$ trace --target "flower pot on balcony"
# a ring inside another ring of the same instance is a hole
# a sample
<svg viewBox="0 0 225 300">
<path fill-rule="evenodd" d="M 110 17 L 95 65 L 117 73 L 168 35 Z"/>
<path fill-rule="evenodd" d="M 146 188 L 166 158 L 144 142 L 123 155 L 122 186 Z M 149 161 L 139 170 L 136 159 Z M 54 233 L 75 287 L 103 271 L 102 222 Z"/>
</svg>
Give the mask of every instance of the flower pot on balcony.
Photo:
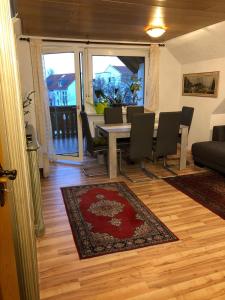
<svg viewBox="0 0 225 300">
<path fill-rule="evenodd" d="M 103 114 L 104 112 L 104 110 L 107 106 L 108 108 L 108 103 L 103 103 L 99 102 L 99 103 L 95 105 L 95 109 L 97 114 Z"/>
</svg>

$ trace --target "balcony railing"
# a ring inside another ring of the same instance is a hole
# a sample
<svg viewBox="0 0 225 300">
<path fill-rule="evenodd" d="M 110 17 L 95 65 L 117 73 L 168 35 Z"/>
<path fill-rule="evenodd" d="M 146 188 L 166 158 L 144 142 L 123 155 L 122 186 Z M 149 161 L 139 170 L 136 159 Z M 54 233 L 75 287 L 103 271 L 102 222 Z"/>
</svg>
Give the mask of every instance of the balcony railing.
<svg viewBox="0 0 225 300">
<path fill-rule="evenodd" d="M 52 127 L 52 131 L 53 139 L 60 138 L 64 138 L 73 137 L 77 136 L 77 111 L 76 106 L 50 106 L 50 114 Z"/>
</svg>

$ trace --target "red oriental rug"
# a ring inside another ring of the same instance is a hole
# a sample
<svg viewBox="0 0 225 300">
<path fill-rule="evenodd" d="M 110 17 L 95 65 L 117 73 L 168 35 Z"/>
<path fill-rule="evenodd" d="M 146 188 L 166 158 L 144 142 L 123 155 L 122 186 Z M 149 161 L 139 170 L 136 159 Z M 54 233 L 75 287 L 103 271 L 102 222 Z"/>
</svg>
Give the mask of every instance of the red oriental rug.
<svg viewBox="0 0 225 300">
<path fill-rule="evenodd" d="M 80 258 L 87 258 L 122 251 L 174 241 L 178 240 L 176 236 L 146 207 L 128 187 L 125 183 L 121 182 L 112 183 L 96 184 L 61 188 L 66 209 L 74 238 Z"/>
<path fill-rule="evenodd" d="M 215 172 L 203 172 L 205 173 L 200 173 L 188 175 L 176 176 L 178 177 L 165 178 L 164 180 L 193 199 L 207 208 L 225 220 L 225 177 Z"/>
</svg>

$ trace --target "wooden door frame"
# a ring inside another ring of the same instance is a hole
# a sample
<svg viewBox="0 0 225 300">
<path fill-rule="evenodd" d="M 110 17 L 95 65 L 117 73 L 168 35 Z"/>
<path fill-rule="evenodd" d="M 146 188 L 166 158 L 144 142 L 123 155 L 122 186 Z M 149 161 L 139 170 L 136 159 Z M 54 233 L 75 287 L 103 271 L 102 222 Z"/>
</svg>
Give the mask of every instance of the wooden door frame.
<svg viewBox="0 0 225 300">
<path fill-rule="evenodd" d="M 38 270 L 37 265 L 36 243 L 33 220 L 33 212 L 31 191 L 26 146 L 24 122 L 20 86 L 18 69 L 12 19 L 10 15 L 10 7 L 9 0 L 0 0 L 0 25 L 3 29 L 1 32 L 0 55 L 0 118 L 1 122 L 0 131 L 0 137 L 4 155 L 3 167 L 6 169 L 17 169 L 18 175 L 13 185 L 13 189 L 10 196 L 12 209 L 13 227 L 13 233 L 14 239 L 16 260 L 21 299 L 31 300 L 39 300 Z"/>
</svg>

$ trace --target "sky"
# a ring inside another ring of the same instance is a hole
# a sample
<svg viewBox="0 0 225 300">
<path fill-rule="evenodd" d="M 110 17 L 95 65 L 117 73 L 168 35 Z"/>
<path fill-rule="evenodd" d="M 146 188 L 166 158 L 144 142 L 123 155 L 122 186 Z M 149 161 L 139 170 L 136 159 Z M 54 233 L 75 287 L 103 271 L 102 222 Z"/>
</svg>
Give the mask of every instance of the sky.
<svg viewBox="0 0 225 300">
<path fill-rule="evenodd" d="M 116 57 L 114 56 L 93 56 L 93 71 L 94 75 L 96 73 L 104 72 L 108 66 L 108 65 L 123 66 L 125 65 Z"/>
<path fill-rule="evenodd" d="M 58 53 L 56 54 L 48 54 L 44 55 L 44 60 L 45 72 L 47 76 L 49 70 L 53 68 L 55 74 L 75 73 L 74 58 L 74 54 L 72 53 Z M 115 56 L 93 56 L 93 74 L 97 73 L 104 72 L 108 65 L 124 66 L 124 64 Z"/>
<path fill-rule="evenodd" d="M 55 54 L 48 54 L 44 55 L 44 66 L 46 74 L 48 74 L 48 72 L 51 68 L 52 69 L 54 70 L 54 74 L 74 73 L 75 73 L 74 68 L 74 54 L 72 53 L 59 53 Z"/>
</svg>

